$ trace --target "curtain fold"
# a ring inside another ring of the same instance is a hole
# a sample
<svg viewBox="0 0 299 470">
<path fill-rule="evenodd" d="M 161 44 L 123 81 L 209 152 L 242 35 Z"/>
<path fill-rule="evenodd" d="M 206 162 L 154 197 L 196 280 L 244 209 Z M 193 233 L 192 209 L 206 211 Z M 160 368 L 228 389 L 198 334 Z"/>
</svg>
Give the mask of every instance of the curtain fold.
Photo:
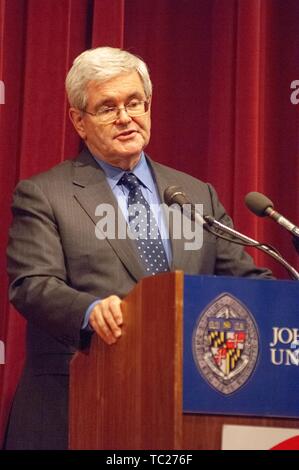
<svg viewBox="0 0 299 470">
<path fill-rule="evenodd" d="M 5 251 L 9 224 L 11 220 L 10 207 L 13 189 L 18 180 L 45 170 L 77 153 L 81 144 L 68 119 L 68 106 L 64 91 L 65 76 L 74 58 L 86 48 L 108 45 L 125 48 L 145 59 L 149 66 L 154 85 L 152 138 L 148 150 L 153 159 L 191 174 L 214 185 L 229 214 L 233 216 L 237 229 L 277 247 L 290 263 L 299 269 L 299 258 L 291 244 L 290 236 L 273 222 L 256 218 L 244 207 L 244 195 L 253 190 L 265 192 L 285 215 L 299 225 L 298 205 L 299 161 L 299 107 L 290 102 L 290 83 L 299 78 L 299 4 L 296 0 L 163 0 L 20 0 L 0 0 L 0 79 L 5 83 L 5 104 L 0 105 L 0 172 L 2 229 L 0 233 L 0 268 L 1 272 L 0 295 L 0 340 L 5 343 L 6 357 L 5 365 L 0 365 L 0 439 L 3 434 L 11 401 L 24 357 L 24 337 L 25 321 L 8 304 Z M 262 254 L 252 252 L 258 264 L 270 266 L 278 277 L 287 277 L 285 271 Z"/>
<path fill-rule="evenodd" d="M 124 12 L 125 0 L 101 0 L 99 1 L 95 1 L 93 9 L 92 32 L 92 36 L 91 41 L 92 47 L 105 46 L 118 47 L 122 48 L 124 39 Z"/>
</svg>

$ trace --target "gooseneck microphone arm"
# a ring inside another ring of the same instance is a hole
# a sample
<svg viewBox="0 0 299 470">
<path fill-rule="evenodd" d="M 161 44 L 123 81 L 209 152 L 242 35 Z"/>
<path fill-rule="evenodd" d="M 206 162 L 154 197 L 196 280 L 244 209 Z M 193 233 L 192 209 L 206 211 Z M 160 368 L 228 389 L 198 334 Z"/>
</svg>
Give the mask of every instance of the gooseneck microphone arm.
<svg viewBox="0 0 299 470">
<path fill-rule="evenodd" d="M 212 216 L 207 215 L 203 217 L 204 221 L 209 225 L 222 231 L 223 232 L 228 234 L 241 240 L 247 246 L 253 246 L 262 251 L 266 253 L 280 263 L 289 273 L 294 279 L 299 280 L 299 273 L 283 258 L 275 251 L 267 245 L 259 243 L 259 242 L 225 225 L 218 221 Z M 233 240 L 229 240 L 233 242 Z M 206 228 L 206 226 L 203 227 Z"/>
<path fill-rule="evenodd" d="M 190 217 L 201 225 L 202 225 L 204 229 L 208 231 L 217 237 L 222 238 L 230 242 L 254 247 L 269 255 L 277 261 L 288 271 L 292 278 L 299 280 L 299 273 L 283 258 L 272 248 L 253 239 L 239 232 L 234 229 L 223 224 L 210 215 L 202 215 L 195 211 L 194 204 L 190 203 L 185 193 L 180 187 L 174 186 L 169 186 L 164 193 L 164 199 L 167 205 L 178 204 L 182 210 L 184 205 L 187 204 L 191 207 Z M 230 236 L 228 237 L 221 234 L 217 233 L 217 229 L 224 233 Z"/>
</svg>

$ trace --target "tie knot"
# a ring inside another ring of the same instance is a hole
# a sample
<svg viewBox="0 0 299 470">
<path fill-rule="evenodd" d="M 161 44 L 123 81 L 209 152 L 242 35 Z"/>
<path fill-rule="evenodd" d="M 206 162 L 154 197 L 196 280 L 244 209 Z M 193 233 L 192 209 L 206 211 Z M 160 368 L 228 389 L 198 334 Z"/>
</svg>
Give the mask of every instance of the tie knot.
<svg viewBox="0 0 299 470">
<path fill-rule="evenodd" d="M 132 173 L 124 173 L 124 174 L 120 180 L 119 179 L 119 184 L 121 184 L 125 186 L 129 191 L 135 189 L 139 187 L 140 185 L 138 178 Z"/>
</svg>

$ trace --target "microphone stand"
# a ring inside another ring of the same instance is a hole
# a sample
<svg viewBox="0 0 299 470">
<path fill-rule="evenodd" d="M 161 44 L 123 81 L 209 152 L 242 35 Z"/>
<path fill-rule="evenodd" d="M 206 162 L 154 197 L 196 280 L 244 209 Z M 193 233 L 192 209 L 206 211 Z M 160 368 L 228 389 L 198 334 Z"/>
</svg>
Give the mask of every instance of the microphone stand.
<svg viewBox="0 0 299 470">
<path fill-rule="evenodd" d="M 223 224 L 215 219 L 214 217 L 207 215 L 202 216 L 195 212 L 193 217 L 204 226 L 203 227 L 210 231 L 210 227 L 216 228 L 226 233 L 243 241 L 245 245 L 253 246 L 268 254 L 282 265 L 288 271 L 292 278 L 299 280 L 299 274 L 288 262 L 272 249 L 268 245 L 261 244 L 257 241 Z M 297 241 L 297 245 L 294 243 L 297 251 L 299 252 L 299 241 L 295 240 Z M 213 231 L 212 233 L 217 236 Z"/>
</svg>

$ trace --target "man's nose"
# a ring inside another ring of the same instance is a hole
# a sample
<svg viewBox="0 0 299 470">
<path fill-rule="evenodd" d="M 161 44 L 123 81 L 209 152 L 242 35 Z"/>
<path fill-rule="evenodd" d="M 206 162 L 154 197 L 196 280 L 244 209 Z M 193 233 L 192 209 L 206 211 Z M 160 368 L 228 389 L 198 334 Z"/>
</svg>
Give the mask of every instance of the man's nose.
<svg viewBox="0 0 299 470">
<path fill-rule="evenodd" d="M 129 115 L 125 107 L 120 107 L 122 108 L 118 108 L 118 113 L 117 122 L 122 124 L 126 123 L 125 124 L 129 123 L 132 119 Z"/>
</svg>

